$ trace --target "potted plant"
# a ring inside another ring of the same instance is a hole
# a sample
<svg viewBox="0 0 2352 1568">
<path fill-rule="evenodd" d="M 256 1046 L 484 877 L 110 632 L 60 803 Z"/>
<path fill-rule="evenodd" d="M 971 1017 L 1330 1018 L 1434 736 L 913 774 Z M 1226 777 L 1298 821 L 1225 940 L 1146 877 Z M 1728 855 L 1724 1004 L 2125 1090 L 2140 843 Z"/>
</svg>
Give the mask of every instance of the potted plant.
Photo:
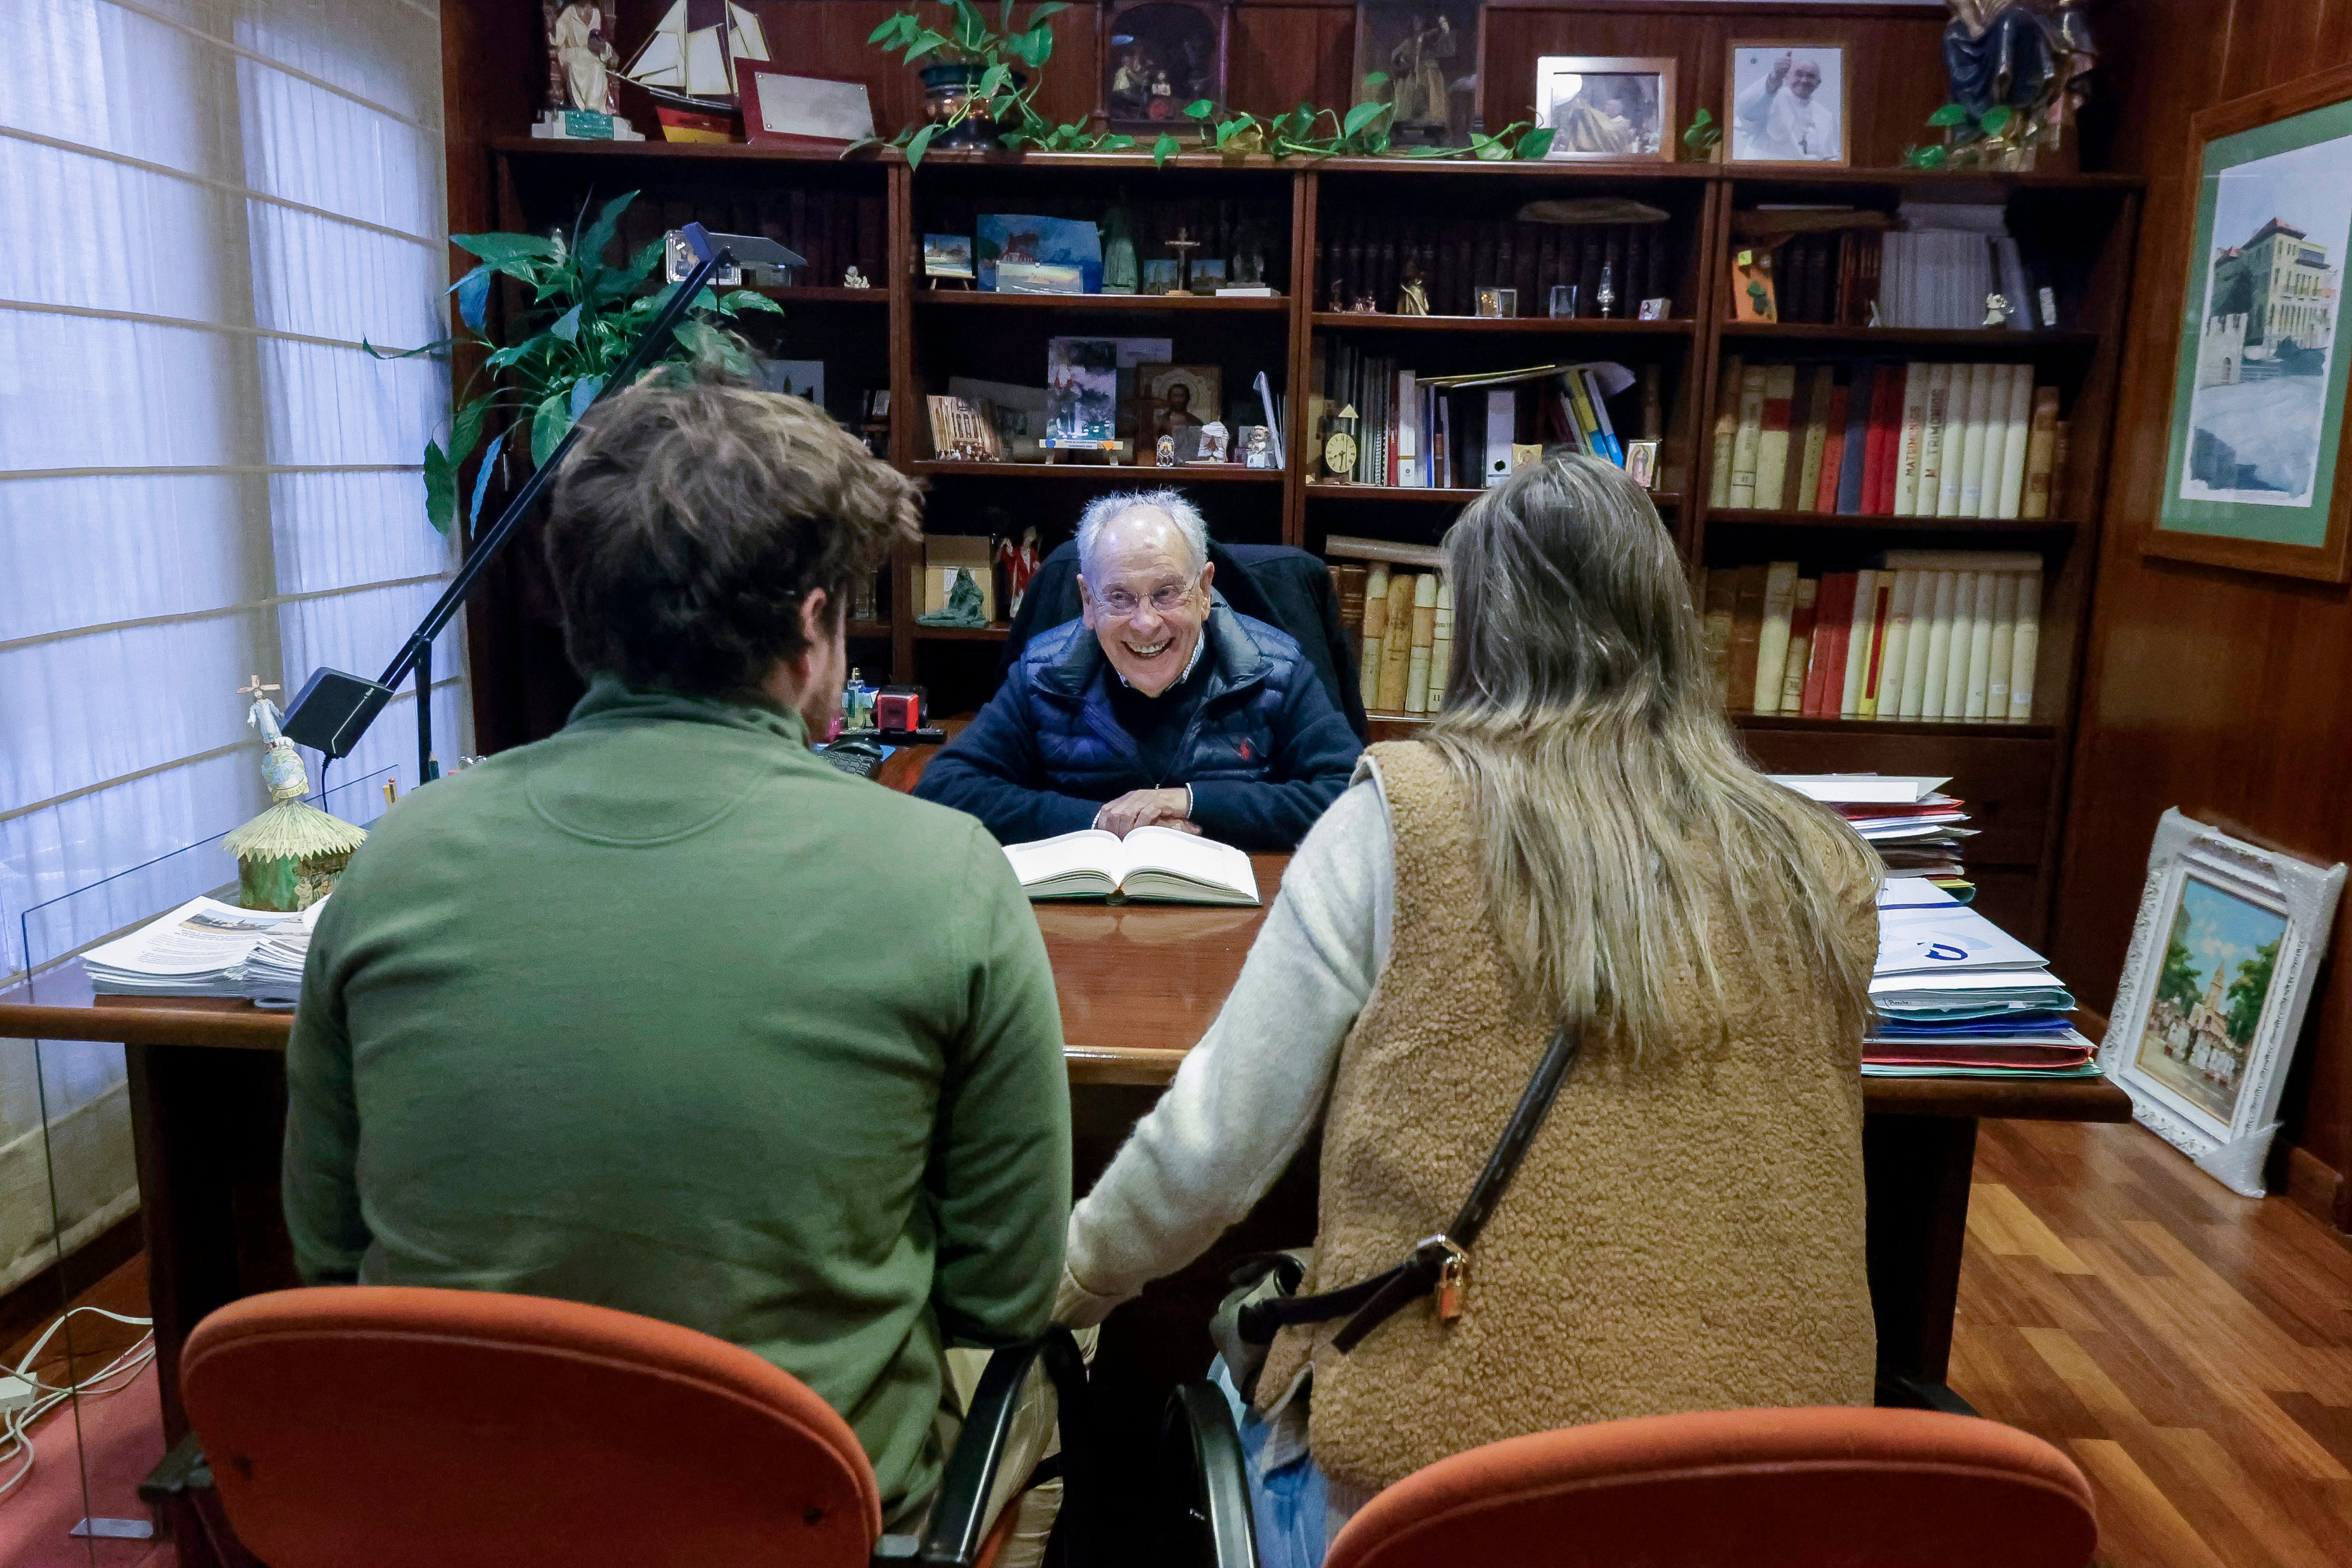
<svg viewBox="0 0 2352 1568">
<path fill-rule="evenodd" d="M 457 344 L 489 351 L 458 398 L 448 446 L 429 440 L 424 457 L 427 517 L 436 530 L 447 532 L 457 515 L 457 479 L 494 412 L 508 415 L 507 426 L 492 438 L 469 500 L 468 522 L 478 518 L 489 480 L 510 437 L 529 451 L 533 468 L 543 462 L 622 363 L 677 285 L 638 292 L 661 265 L 664 241 L 655 238 L 617 267 L 605 261 L 622 215 L 638 194 L 633 191 L 609 200 L 587 229 L 541 236 L 509 233 L 451 236 L 451 242 L 481 260 L 452 286 L 466 333 L 408 351 L 367 350 L 378 358 L 441 357 Z M 773 300 L 748 288 L 718 294 L 706 289 L 655 363 L 718 359 L 741 373 L 750 369 L 742 341 L 721 324 L 747 310 L 782 313 Z M 502 346 L 485 332 L 492 278 L 502 274 L 531 290 L 531 301 L 510 324 L 514 340 Z M 473 391 L 487 375 L 494 384 L 479 395 Z"/>
<path fill-rule="evenodd" d="M 1046 19 L 1068 7 L 1067 0 L 1045 0 L 1032 8 L 1023 27 L 1013 28 L 1013 0 L 1002 0 L 997 26 L 992 27 L 972 0 L 937 0 L 948 13 L 946 33 L 928 25 L 914 11 L 901 12 L 885 20 L 868 37 L 887 53 L 903 49 L 906 65 L 929 60 L 919 69 L 924 90 L 924 124 L 893 138 L 916 163 L 929 146 L 980 146 L 1009 135 L 1020 142 L 1052 129 L 1034 110 L 1032 77 L 1042 70 L 1052 53 L 1054 36 Z"/>
</svg>

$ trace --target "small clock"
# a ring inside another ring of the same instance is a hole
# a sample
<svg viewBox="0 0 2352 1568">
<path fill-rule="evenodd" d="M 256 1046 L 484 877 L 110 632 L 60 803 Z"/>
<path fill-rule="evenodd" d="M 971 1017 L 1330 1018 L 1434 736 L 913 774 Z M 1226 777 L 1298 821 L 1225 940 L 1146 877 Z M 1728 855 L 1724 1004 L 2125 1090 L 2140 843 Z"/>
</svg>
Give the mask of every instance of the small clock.
<svg viewBox="0 0 2352 1568">
<path fill-rule="evenodd" d="M 1357 442 L 1353 434 L 1336 429 L 1326 437 L 1323 453 L 1326 468 L 1336 476 L 1345 476 L 1352 472 L 1358 455 Z"/>
</svg>

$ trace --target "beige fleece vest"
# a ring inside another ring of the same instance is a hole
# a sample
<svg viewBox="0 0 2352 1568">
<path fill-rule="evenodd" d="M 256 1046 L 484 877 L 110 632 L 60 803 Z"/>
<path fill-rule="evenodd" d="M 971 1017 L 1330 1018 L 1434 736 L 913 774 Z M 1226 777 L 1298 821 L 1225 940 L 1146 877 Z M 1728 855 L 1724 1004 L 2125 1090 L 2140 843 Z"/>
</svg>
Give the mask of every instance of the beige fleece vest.
<svg viewBox="0 0 2352 1568">
<path fill-rule="evenodd" d="M 1455 1452 L 1538 1430 L 1646 1415 L 1715 1408 L 1868 1404 L 1874 1388 L 1874 1332 L 1865 1270 L 1858 1039 L 1840 1037 L 1798 960 L 1769 932 L 1775 950 L 1719 955 L 1738 1013 L 1721 1031 L 1692 986 L 1680 1049 L 1636 1069 L 1589 1044 L 1472 1256 L 1465 1315 L 1442 1324 L 1426 1299 L 1407 1307 L 1344 1356 L 1328 1343 L 1338 1323 L 1278 1335 L 1256 1389 L 1270 1406 L 1312 1357 L 1311 1440 L 1318 1462 L 1342 1484 L 1378 1489 Z M 1548 1041 L 1544 1026 L 1518 1009 L 1485 901 L 1462 791 L 1437 753 L 1417 742 L 1371 747 L 1393 826 L 1395 918 L 1388 963 L 1342 1051 L 1323 1131 L 1318 1248 L 1306 1291 L 1335 1289 L 1389 1268 L 1451 1219 L 1475 1181 Z M 1851 939 L 1875 946 L 1874 909 L 1857 910 Z"/>
</svg>

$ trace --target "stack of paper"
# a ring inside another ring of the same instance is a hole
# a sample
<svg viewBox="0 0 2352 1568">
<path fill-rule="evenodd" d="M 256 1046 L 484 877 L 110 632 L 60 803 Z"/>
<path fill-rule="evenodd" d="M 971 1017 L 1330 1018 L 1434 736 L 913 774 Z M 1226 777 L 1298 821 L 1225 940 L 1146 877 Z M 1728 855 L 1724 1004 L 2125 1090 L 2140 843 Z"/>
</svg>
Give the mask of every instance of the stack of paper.
<svg viewBox="0 0 2352 1568">
<path fill-rule="evenodd" d="M 302 912 L 299 920 L 281 924 L 254 948 L 246 959 L 242 970 L 242 994 L 262 1008 L 281 1009 L 297 1005 L 311 935 L 327 900 L 322 899 Z"/>
<path fill-rule="evenodd" d="M 1891 881 L 1880 895 L 1880 948 L 1869 993 L 1875 1016 L 1863 1049 L 1865 1076 L 1996 1076 L 2070 1077 L 2096 1075 L 2095 1047 L 2065 1022 L 2075 1002 L 2040 955 L 1966 907 L 1927 901 L 1920 882 Z"/>
<path fill-rule="evenodd" d="M 298 928 L 304 917 L 300 913 L 247 910 L 200 896 L 130 935 L 90 950 L 82 961 L 94 990 L 100 994 L 168 994 L 235 997 L 243 994 L 243 966 L 256 947 L 278 930 Z"/>
<path fill-rule="evenodd" d="M 1930 879 L 1965 903 L 1973 899 L 1974 886 L 1966 879 L 1960 858 L 1963 842 L 1977 831 L 1961 826 L 1969 821 L 1962 800 L 1938 792 L 1948 777 L 1869 774 L 1816 774 L 1812 775 L 1771 775 L 1776 783 L 1825 805 L 1841 815 L 1874 848 L 1890 875 Z"/>
</svg>

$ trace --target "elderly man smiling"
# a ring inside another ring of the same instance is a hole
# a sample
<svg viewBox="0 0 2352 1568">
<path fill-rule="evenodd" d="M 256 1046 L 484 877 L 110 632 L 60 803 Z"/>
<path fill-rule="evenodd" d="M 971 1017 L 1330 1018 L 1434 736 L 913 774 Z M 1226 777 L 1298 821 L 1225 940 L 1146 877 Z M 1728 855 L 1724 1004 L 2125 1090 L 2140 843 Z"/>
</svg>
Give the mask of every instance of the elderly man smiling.
<svg viewBox="0 0 2352 1568">
<path fill-rule="evenodd" d="M 1346 784 L 1361 747 L 1296 641 L 1276 627 L 1232 610 L 1213 589 L 1205 525 L 1198 510 L 1176 490 L 1103 496 L 1087 506 L 1076 531 L 1083 617 L 1032 640 L 987 708 L 926 770 L 916 794 L 974 815 L 1002 843 L 1018 843 L 1096 826 L 1121 835 L 1147 825 L 1180 827 L 1253 850 L 1290 850 Z"/>
</svg>

